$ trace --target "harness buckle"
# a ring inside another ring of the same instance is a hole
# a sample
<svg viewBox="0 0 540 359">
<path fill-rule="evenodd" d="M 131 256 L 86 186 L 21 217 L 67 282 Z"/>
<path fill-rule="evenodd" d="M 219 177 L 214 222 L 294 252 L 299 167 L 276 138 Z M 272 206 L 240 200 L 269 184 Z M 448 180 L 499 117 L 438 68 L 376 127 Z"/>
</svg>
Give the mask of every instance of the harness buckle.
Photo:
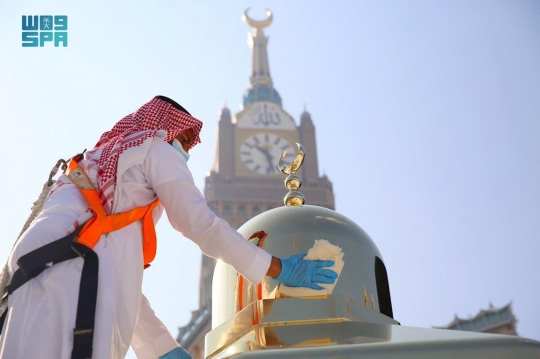
<svg viewBox="0 0 540 359">
<path fill-rule="evenodd" d="M 74 328 L 74 345 L 71 358 L 74 359 L 88 359 L 92 358 L 93 347 L 93 336 L 94 332 L 93 328 Z"/>
<path fill-rule="evenodd" d="M 85 257 L 84 253 L 83 253 L 79 250 L 77 248 L 75 244 L 74 243 L 71 247 L 71 248 L 79 257 L 83 258 Z"/>
<path fill-rule="evenodd" d="M 74 331 L 74 335 L 84 335 L 93 334 L 94 329 L 93 328 L 89 329 L 81 329 L 75 328 Z"/>
</svg>

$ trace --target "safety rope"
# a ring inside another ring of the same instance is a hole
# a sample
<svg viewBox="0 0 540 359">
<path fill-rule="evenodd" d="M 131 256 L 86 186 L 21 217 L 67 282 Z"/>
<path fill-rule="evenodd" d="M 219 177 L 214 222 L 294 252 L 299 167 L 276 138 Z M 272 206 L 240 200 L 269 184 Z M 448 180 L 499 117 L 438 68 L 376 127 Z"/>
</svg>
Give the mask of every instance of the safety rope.
<svg viewBox="0 0 540 359">
<path fill-rule="evenodd" d="M 60 159 L 52 169 L 50 173 L 47 182 L 43 186 L 41 192 L 36 200 L 33 204 L 31 208 L 31 212 L 21 231 L 18 236 L 13 245 L 12 249 L 13 249 L 22 235 L 29 227 L 41 211 L 42 208 L 50 190 L 56 181 L 52 179 L 57 173 L 59 169 L 66 170 L 66 160 Z M 2 269 L 0 281 L 0 301 L 5 294 L 5 288 L 9 283 L 11 279 L 8 270 L 8 265 L 7 260 Z"/>
</svg>

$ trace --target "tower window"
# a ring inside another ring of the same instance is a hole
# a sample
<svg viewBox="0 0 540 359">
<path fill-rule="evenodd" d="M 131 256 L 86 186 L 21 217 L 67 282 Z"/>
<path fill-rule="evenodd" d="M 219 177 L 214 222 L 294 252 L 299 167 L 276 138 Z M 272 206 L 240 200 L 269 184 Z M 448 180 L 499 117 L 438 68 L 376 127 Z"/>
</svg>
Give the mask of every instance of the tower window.
<svg viewBox="0 0 540 359">
<path fill-rule="evenodd" d="M 252 214 L 253 216 L 257 215 L 261 213 L 260 208 L 258 205 L 254 205 L 252 208 Z"/>
<path fill-rule="evenodd" d="M 246 213 L 246 209 L 244 205 L 239 205 L 238 208 L 238 215 L 243 216 L 244 216 L 248 213 Z"/>
</svg>

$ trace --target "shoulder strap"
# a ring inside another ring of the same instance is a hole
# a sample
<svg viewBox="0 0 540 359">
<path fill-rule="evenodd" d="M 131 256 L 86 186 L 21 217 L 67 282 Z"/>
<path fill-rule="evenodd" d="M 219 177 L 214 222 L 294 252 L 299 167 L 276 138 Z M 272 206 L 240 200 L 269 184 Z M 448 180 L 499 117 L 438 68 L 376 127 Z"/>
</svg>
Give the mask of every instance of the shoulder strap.
<svg viewBox="0 0 540 359">
<path fill-rule="evenodd" d="M 143 242 L 144 264 L 146 269 L 150 263 L 155 257 L 157 248 L 157 243 L 154 223 L 152 213 L 155 207 L 160 203 L 159 199 L 156 199 L 148 205 L 135 208 L 131 210 L 115 214 L 107 215 L 100 200 L 98 193 L 89 177 L 79 165 L 77 158 L 72 158 L 69 164 L 66 174 L 71 181 L 78 187 L 81 193 L 88 202 L 95 216 L 85 224 L 80 233 L 77 242 L 91 248 L 95 246 L 99 240 L 102 234 L 108 233 L 117 230 L 142 219 L 143 233 Z"/>
</svg>

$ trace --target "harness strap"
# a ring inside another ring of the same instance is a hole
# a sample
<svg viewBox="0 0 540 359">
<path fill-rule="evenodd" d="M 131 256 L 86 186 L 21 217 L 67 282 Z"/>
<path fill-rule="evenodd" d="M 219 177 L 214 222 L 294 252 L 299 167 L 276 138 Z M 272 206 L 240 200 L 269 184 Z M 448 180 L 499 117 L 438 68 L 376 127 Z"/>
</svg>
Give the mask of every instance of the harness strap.
<svg viewBox="0 0 540 359">
<path fill-rule="evenodd" d="M 17 262 L 19 269 L 14 273 L 10 283 L 6 288 L 6 292 L 8 295 L 12 293 L 21 286 L 31 279 L 35 277 L 49 267 L 55 264 L 78 257 L 80 255 L 74 251 L 72 247 L 79 232 L 82 227 L 78 227 L 75 231 L 62 238 L 43 246 L 20 257 Z"/>
<path fill-rule="evenodd" d="M 98 286 L 99 262 L 97 254 L 91 249 L 78 243 L 74 243 L 74 248 L 84 256 L 84 263 L 81 275 L 76 318 L 76 323 L 74 331 L 74 339 L 71 359 L 88 359 L 92 358 L 96 307 Z"/>
<path fill-rule="evenodd" d="M 98 194 L 92 182 L 84 171 L 79 166 L 76 158 L 72 158 L 67 169 L 66 174 L 70 179 L 79 189 L 84 198 L 87 200 L 94 215 L 83 227 L 77 240 L 77 242 L 91 248 L 95 246 L 103 234 L 109 233 L 122 228 L 137 221 L 142 219 L 144 269 L 148 267 L 155 257 L 157 248 L 157 243 L 155 229 L 152 214 L 155 207 L 160 203 L 159 199 L 155 200 L 148 205 L 135 208 L 125 212 L 107 215 L 105 212 Z"/>
<path fill-rule="evenodd" d="M 1 314 L 0 319 L 0 334 L 2 333 L 4 324 L 8 311 L 7 307 L 6 310 Z"/>
<path fill-rule="evenodd" d="M 30 280 L 37 276 L 52 265 L 81 256 L 84 260 L 80 283 L 76 320 L 76 326 L 74 330 L 74 341 L 71 359 L 84 359 L 92 357 L 93 347 L 93 340 L 98 283 L 99 265 L 99 258 L 93 250 L 75 241 L 83 226 L 79 226 L 75 231 L 64 237 L 39 248 L 21 257 L 17 262 L 19 268 L 15 272 L 10 283 L 6 288 L 6 297 Z M 0 319 L 0 333 L 2 330 L 4 321 L 9 310 L 5 310 Z"/>
<path fill-rule="evenodd" d="M 144 267 L 145 269 L 149 267 L 151 262 L 153 261 L 156 255 L 157 249 L 157 241 L 154 220 L 152 214 L 154 209 L 160 204 L 160 200 L 158 198 L 149 205 L 147 210 L 142 220 L 143 242 L 143 251 Z"/>
<path fill-rule="evenodd" d="M 17 289 L 52 265 L 81 256 L 84 260 L 81 276 L 74 334 L 74 341 L 71 359 L 86 359 L 92 357 L 93 347 L 93 339 L 98 286 L 99 258 L 93 250 L 75 241 L 82 227 L 80 225 L 75 231 L 64 237 L 37 249 L 19 258 L 17 263 L 19 268 L 14 274 L 10 284 L 6 289 L 6 296 L 13 293 Z M 0 316 L 0 332 L 1 332 L 8 309 Z"/>
</svg>

